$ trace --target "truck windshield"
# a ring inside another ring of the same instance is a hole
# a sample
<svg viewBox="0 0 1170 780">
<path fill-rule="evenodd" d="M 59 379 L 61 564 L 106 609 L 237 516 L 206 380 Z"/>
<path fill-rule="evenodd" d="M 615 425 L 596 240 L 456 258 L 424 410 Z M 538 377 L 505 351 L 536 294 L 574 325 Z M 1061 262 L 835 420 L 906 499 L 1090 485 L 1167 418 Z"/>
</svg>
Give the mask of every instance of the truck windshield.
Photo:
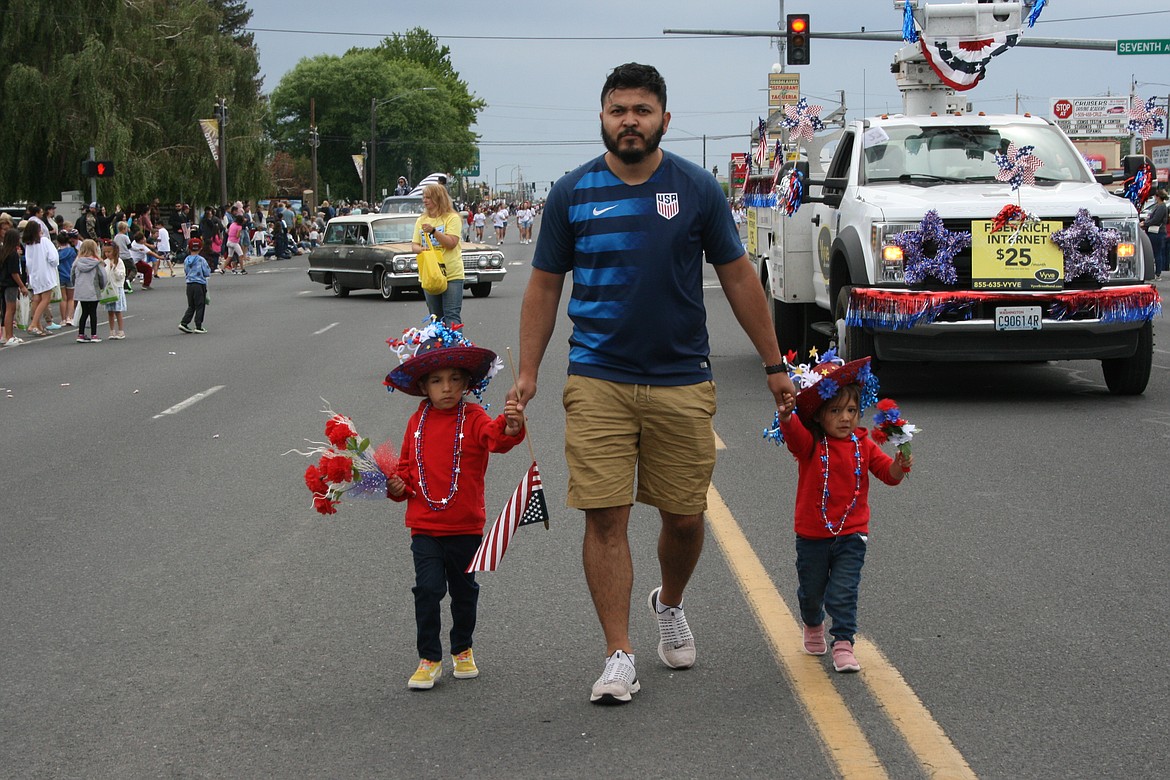
<svg viewBox="0 0 1170 780">
<path fill-rule="evenodd" d="M 994 124 L 930 126 L 902 125 L 885 125 L 873 128 L 867 133 L 864 154 L 866 181 L 870 183 L 891 182 L 913 183 L 928 186 L 942 182 L 994 182 L 999 169 L 995 154 L 1006 150 L 1013 141 L 1018 147 L 1033 146 L 1033 153 L 1043 164 L 1036 172 L 1037 184 L 1064 182 L 1092 182 L 1078 150 L 1050 125 L 1006 123 Z"/>
</svg>

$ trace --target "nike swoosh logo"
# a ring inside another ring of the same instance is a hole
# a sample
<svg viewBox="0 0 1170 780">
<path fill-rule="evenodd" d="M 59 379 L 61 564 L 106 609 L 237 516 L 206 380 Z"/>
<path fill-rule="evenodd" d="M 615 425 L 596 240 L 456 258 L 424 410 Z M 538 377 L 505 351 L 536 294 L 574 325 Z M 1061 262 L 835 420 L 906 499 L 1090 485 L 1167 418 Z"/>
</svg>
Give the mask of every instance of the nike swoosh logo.
<svg viewBox="0 0 1170 780">
<path fill-rule="evenodd" d="M 615 205 L 600 209 L 594 208 L 592 212 L 594 216 L 599 216 L 613 209 L 617 208 L 617 205 Z"/>
</svg>

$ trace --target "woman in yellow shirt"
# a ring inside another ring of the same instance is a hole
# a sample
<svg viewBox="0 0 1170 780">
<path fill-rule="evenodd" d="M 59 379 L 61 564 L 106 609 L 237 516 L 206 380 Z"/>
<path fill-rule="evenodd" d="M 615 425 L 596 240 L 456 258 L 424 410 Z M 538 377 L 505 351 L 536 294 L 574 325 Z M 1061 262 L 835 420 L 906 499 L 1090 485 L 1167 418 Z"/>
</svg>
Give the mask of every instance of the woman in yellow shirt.
<svg viewBox="0 0 1170 780">
<path fill-rule="evenodd" d="M 432 182 L 423 189 L 423 199 L 424 213 L 416 221 L 412 243 L 413 250 L 417 253 L 431 247 L 424 242 L 431 242 L 444 253 L 442 267 L 447 279 L 447 290 L 440 295 L 424 294 L 430 314 L 440 319 L 450 328 L 461 323 L 461 309 L 463 294 L 464 270 L 460 247 L 461 218 L 455 210 L 445 185 Z"/>
</svg>

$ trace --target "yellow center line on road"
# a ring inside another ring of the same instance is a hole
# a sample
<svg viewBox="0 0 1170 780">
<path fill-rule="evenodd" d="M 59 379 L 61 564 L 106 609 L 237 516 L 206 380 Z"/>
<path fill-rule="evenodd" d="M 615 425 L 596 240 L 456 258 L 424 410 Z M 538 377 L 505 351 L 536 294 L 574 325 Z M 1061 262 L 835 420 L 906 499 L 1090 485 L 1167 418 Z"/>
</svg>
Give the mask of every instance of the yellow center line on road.
<svg viewBox="0 0 1170 780">
<path fill-rule="evenodd" d="M 816 730 L 839 776 L 847 780 L 889 777 L 822 663 L 804 654 L 798 622 L 775 587 L 770 576 L 713 484 L 708 490 L 707 520 L 712 532 L 768 640 L 809 721 Z M 872 643 L 858 637 L 857 646 L 866 666 L 860 675 L 916 757 L 928 778 L 976 778 L 972 770 L 896 669 Z"/>
<path fill-rule="evenodd" d="M 835 765 L 839 776 L 848 780 L 856 778 L 888 778 L 887 774 L 843 699 L 829 679 L 822 666 L 800 652 L 801 637 L 798 633 L 791 613 L 774 586 L 766 570 L 713 485 L 707 491 L 707 520 L 763 631 L 802 705 L 808 720 L 817 729 L 828 756 Z"/>
</svg>

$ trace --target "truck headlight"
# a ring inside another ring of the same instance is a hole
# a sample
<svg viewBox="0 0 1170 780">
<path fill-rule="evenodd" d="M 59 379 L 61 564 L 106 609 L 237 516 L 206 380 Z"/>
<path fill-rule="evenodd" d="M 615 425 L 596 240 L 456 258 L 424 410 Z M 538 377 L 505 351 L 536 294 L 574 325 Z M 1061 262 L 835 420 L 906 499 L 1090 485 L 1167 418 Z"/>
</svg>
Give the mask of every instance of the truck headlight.
<svg viewBox="0 0 1170 780">
<path fill-rule="evenodd" d="M 876 283 L 904 283 L 904 257 L 901 248 L 893 243 L 893 237 L 900 233 L 918 229 L 918 223 L 874 223 L 871 229 L 871 237 L 872 251 L 877 263 L 876 274 Z"/>
<path fill-rule="evenodd" d="M 1130 219 L 1121 219 L 1117 220 L 1102 220 L 1101 224 L 1102 228 L 1115 230 L 1121 235 L 1121 239 L 1113 254 L 1116 260 L 1115 265 L 1110 274 L 1111 278 L 1117 280 L 1137 280 L 1141 278 L 1141 271 L 1139 267 L 1137 247 L 1138 243 L 1138 225 L 1136 220 Z"/>
</svg>

